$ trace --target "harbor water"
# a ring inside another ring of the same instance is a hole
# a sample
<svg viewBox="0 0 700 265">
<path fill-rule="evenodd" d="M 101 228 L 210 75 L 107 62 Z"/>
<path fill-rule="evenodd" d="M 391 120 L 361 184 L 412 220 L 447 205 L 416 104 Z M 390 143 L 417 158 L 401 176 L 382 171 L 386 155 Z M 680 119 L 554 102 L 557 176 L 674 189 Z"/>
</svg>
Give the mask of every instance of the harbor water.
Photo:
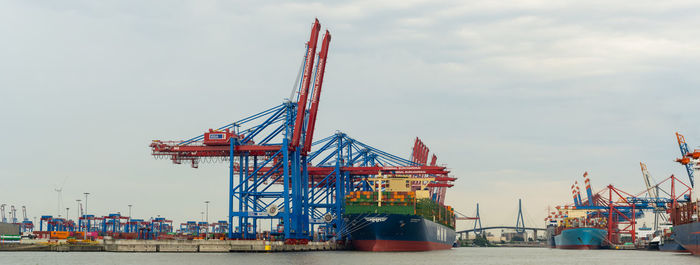
<svg viewBox="0 0 700 265">
<path fill-rule="evenodd" d="M 292 264 L 304 265 L 327 264 L 345 264 L 349 265 L 368 264 L 399 264 L 403 265 L 416 264 L 436 265 L 459 264 L 511 265 L 520 264 L 564 264 L 581 265 L 604 264 L 629 265 L 653 265 L 700 264 L 700 258 L 684 253 L 672 253 L 655 251 L 619 250 L 567 250 L 540 248 L 456 248 L 451 250 L 405 253 L 387 253 L 342 251 L 255 253 L 124 253 L 102 252 L 0 252 L 0 264 L 157 264 L 248 264 L 269 265 Z"/>
</svg>

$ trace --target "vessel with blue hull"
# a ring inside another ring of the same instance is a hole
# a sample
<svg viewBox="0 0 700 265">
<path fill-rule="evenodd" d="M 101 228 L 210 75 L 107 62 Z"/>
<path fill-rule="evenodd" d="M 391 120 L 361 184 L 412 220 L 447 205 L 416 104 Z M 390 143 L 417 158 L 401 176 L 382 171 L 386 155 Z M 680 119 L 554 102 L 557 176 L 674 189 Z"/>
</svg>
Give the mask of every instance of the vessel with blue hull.
<svg viewBox="0 0 700 265">
<path fill-rule="evenodd" d="M 695 255 L 700 255 L 700 221 L 697 221 L 689 223 L 674 225 L 673 229 L 674 233 L 674 240 L 680 244 L 681 246 Z"/>
<path fill-rule="evenodd" d="M 691 202 L 679 203 L 677 206 L 672 209 L 671 218 L 673 225 L 673 237 L 675 241 L 681 245 L 681 246 L 695 255 L 700 255 L 700 224 L 698 208 L 699 202 Z"/>
<path fill-rule="evenodd" d="M 367 178 L 370 187 L 375 187 L 374 191 L 370 190 L 349 192 L 346 196 L 343 216 L 346 227 L 343 232 L 348 234 L 354 248 L 363 251 L 423 251 L 447 249 L 452 248 L 456 238 L 454 209 L 434 199 L 434 194 L 427 185 L 435 179 L 429 178 L 417 178 L 410 176 L 401 176 L 393 175 L 389 177 L 380 175 L 376 178 Z"/>
<path fill-rule="evenodd" d="M 671 241 L 666 241 L 662 244 L 658 245 L 658 250 L 666 252 L 689 252 L 678 243 L 673 240 L 669 240 Z"/>
<path fill-rule="evenodd" d="M 600 228 L 581 227 L 577 228 L 570 228 L 564 229 L 558 234 L 554 236 L 555 247 L 562 249 L 597 249 L 601 248 L 607 235 L 607 231 Z"/>
<path fill-rule="evenodd" d="M 360 214 L 358 215 L 346 215 L 349 226 L 353 246 L 358 250 L 367 251 L 423 251 L 449 249 L 453 246 L 456 236 L 455 230 L 444 225 L 436 223 L 426 219 L 419 215 L 387 214 L 379 214 L 375 215 L 367 214 Z"/>
</svg>

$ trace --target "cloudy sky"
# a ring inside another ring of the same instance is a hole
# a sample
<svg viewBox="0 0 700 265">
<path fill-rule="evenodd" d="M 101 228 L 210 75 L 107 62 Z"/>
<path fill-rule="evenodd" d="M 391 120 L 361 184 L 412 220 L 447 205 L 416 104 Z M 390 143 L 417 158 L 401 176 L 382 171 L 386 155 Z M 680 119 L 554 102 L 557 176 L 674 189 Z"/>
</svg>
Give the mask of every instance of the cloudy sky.
<svg viewBox="0 0 700 265">
<path fill-rule="evenodd" d="M 327 136 L 338 130 L 391 153 L 409 157 L 414 137 L 419 136 L 459 179 L 446 200 L 460 211 L 471 215 L 479 202 L 484 225 L 514 224 L 518 198 L 523 198 L 527 222 L 541 225 L 547 207 L 570 202 L 569 186 L 588 170 L 595 190 L 612 183 L 632 193 L 644 189 L 638 162 L 645 161 L 657 180 L 673 174 L 687 178 L 683 168 L 672 161 L 680 155 L 673 132 L 681 131 L 693 147 L 700 144 L 697 107 L 700 59 L 700 5 L 692 1 L 398 1 L 317 2 L 197 1 L 0 1 L 0 135 L 4 145 L 0 152 L 0 203 L 27 205 L 30 217 L 56 213 L 56 188 L 63 184 L 63 200 L 75 216 L 76 199 L 90 191 L 89 212 L 125 212 L 132 203 L 135 217 L 166 216 L 178 222 L 200 218 L 204 200 L 211 200 L 210 221 L 226 217 L 227 170 L 224 164 L 202 165 L 198 170 L 151 158 L 148 145 L 152 139 L 183 139 L 281 103 L 290 94 L 314 16 L 333 33 L 316 136 Z"/>
</svg>

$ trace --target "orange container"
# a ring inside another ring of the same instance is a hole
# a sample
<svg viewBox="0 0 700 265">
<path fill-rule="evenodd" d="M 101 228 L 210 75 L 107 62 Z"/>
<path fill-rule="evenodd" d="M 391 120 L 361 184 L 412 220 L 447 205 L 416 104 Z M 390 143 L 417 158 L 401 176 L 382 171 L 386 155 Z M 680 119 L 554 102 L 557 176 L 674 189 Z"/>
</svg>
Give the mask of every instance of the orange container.
<svg viewBox="0 0 700 265">
<path fill-rule="evenodd" d="M 70 232 L 64 231 L 51 231 L 50 234 L 50 238 L 53 239 L 67 239 L 70 234 Z"/>
</svg>

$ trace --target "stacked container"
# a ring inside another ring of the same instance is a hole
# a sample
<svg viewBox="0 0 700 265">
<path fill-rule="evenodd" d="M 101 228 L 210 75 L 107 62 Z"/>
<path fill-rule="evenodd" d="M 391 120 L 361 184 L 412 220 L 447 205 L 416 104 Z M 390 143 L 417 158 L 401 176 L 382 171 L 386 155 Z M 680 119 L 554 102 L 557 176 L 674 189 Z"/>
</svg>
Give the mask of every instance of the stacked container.
<svg viewBox="0 0 700 265">
<path fill-rule="evenodd" d="M 429 199 L 420 199 L 416 204 L 416 214 L 423 216 L 424 218 L 432 221 L 438 223 L 442 224 L 451 228 L 454 228 L 455 224 L 454 210 L 449 206 L 441 205 Z"/>
<path fill-rule="evenodd" d="M 416 199 L 415 192 L 382 192 L 381 206 L 379 206 L 379 193 L 371 191 L 355 191 L 349 193 L 345 199 L 345 214 L 396 214 L 419 215 L 428 220 L 439 223 L 454 229 L 455 223 L 454 209 L 452 207 L 439 204 L 430 199 Z"/>
<path fill-rule="evenodd" d="M 371 191 L 355 191 L 348 194 L 345 199 L 345 214 L 375 214 L 379 213 L 392 214 L 415 214 L 415 192 L 382 192 L 381 197 L 381 206 L 379 206 L 379 193 Z"/>
</svg>

